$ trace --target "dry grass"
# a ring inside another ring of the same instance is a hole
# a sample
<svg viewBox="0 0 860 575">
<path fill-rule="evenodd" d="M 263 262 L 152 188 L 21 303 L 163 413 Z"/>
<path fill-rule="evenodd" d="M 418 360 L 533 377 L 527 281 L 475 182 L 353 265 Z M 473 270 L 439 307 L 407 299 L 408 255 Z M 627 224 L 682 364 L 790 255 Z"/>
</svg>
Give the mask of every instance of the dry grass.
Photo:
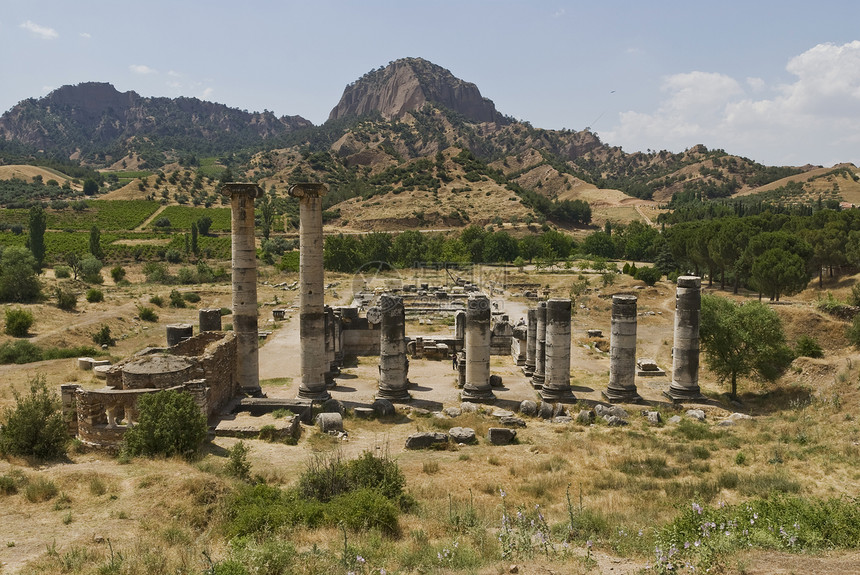
<svg viewBox="0 0 860 575">
<path fill-rule="evenodd" d="M 292 485 L 312 453 L 341 449 L 351 458 L 366 449 L 390 450 L 407 477 L 407 489 L 419 503 L 417 510 L 401 517 L 401 536 L 389 540 L 372 533 L 348 533 L 350 548 L 391 571 L 417 565 L 431 572 L 496 573 L 511 563 L 501 561 L 497 534 L 501 524 L 503 490 L 507 511 L 542 509 L 554 534 L 566 533 L 572 513 L 580 524 L 571 554 L 515 560 L 523 567 L 569 573 L 588 567 L 575 557 L 585 555 L 583 536 L 593 538 L 599 570 L 621 557 L 632 562 L 629 570 L 643 567 L 649 556 L 655 528 L 676 517 L 677 506 L 691 501 L 736 503 L 781 492 L 821 498 L 855 494 L 860 486 L 860 427 L 855 419 L 860 400 L 860 356 L 839 341 L 839 323 L 803 302 L 815 300 L 810 290 L 797 298 L 799 305 L 777 306 L 791 338 L 801 333 L 813 334 L 826 349 L 823 360 L 798 359 L 779 384 L 765 387 L 743 381 L 743 409 L 756 417 L 731 427 L 716 427 L 715 422 L 738 408 L 722 401 L 723 388 L 703 369 L 700 382 L 711 397 L 707 424 L 648 426 L 636 406 L 628 406 L 631 424 L 626 428 L 555 424 L 530 419 L 513 446 L 495 447 L 485 441 L 487 429 L 497 422 L 487 413 L 469 413 L 452 420 L 401 414 L 388 421 L 347 418 L 348 443 L 307 429 L 297 447 L 248 439 L 252 473 L 275 485 Z M 0 461 L 0 475 L 52 482 L 58 491 L 46 501 L 28 501 L 23 484 L 16 493 L 0 494 L 0 524 L 3 528 L 5 572 L 82 573 L 112 571 L 121 560 L 123 573 L 201 572 L 208 567 L 203 550 L 216 560 L 228 556 L 227 543 L 218 532 L 222 503 L 235 485 L 222 475 L 227 451 L 237 440 L 219 437 L 201 462 L 135 460 L 123 466 L 106 454 L 74 452 L 66 462 L 36 468 L 26 461 Z M 608 355 L 582 347 L 588 327 L 609 331 L 608 298 L 613 293 L 637 293 L 640 309 L 656 313 L 639 318 L 639 354 L 653 357 L 670 369 L 673 288 L 668 284 L 632 291 L 639 283 L 623 275 L 612 288 L 592 290 L 580 298 L 574 320 L 574 387 L 581 402 L 573 411 L 593 405 L 607 381 Z M 106 285 L 107 305 L 86 307 L 78 315 L 59 317 L 48 304 L 36 305 L 38 337 L 77 345 L 87 343 L 90 327 L 107 321 L 117 336 L 126 335 L 115 352 L 119 357 L 148 343 L 162 344 L 161 328 L 135 329 L 129 305 L 166 287 L 136 284 L 123 288 Z M 1 368 L 0 403 L 10 404 L 12 387 L 19 389 L 38 370 L 52 381 L 101 385 L 67 360 L 35 366 Z M 476 429 L 478 444 L 418 453 L 401 449 L 406 436 L 416 431 L 445 431 L 455 425 Z M 344 535 L 337 529 L 294 529 L 288 538 L 301 553 L 318 546 L 327 557 L 340 557 Z M 554 294 L 565 296 L 576 273 L 547 272 L 511 276 L 510 281 L 538 281 Z M 409 374 L 432 374 L 439 391 L 456 395 L 449 363 L 412 362 Z M 343 384 L 357 388 L 375 383 L 376 362 L 362 357 Z M 229 289 L 225 286 L 203 286 L 204 307 L 229 305 Z M 457 540 L 463 555 L 455 568 L 439 564 L 436 556 Z M 197 311 L 161 308 L 161 323 L 193 318 Z M 285 299 L 293 294 L 261 284 L 260 300 Z M 667 419 L 678 412 L 654 395 L 650 402 Z M 346 299 L 350 277 L 330 275 L 326 281 L 341 282 L 340 293 Z M 494 357 L 494 372 L 515 373 L 506 362 Z M 274 385 L 268 386 L 278 393 L 294 393 L 295 386 Z M 515 316 L 527 300 L 507 302 Z M 292 279 L 272 274 L 270 284 Z"/>
</svg>

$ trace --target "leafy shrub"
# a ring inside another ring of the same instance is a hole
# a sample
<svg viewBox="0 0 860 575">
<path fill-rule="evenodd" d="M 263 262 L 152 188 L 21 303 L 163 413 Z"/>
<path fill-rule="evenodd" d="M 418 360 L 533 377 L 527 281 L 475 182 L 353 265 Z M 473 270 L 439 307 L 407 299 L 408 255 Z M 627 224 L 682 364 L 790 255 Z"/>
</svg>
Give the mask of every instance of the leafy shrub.
<svg viewBox="0 0 860 575">
<path fill-rule="evenodd" d="M 34 323 L 34 318 L 32 313 L 23 309 L 18 308 L 16 309 L 7 309 L 5 312 L 5 327 L 4 329 L 6 334 L 15 337 L 27 337 L 29 329 Z"/>
<path fill-rule="evenodd" d="M 99 355 L 99 351 L 91 347 L 82 346 L 67 348 L 40 347 L 26 340 L 17 340 L 17 341 L 0 344 L 0 364 L 23 364 L 46 360 L 85 356 Z"/>
<path fill-rule="evenodd" d="M 77 296 L 69 287 L 57 287 L 55 291 L 55 295 L 57 302 L 57 306 L 61 309 L 67 311 L 75 310 L 77 303 Z"/>
<path fill-rule="evenodd" d="M 153 308 L 141 305 L 138 305 L 137 307 L 139 319 L 143 321 L 154 322 L 158 321 L 158 316 Z"/>
<path fill-rule="evenodd" d="M 29 395 L 21 396 L 18 392 L 14 392 L 15 406 L 6 408 L 3 413 L 3 425 L 0 429 L 0 453 L 21 456 L 34 456 L 40 459 L 49 459 L 59 457 L 65 453 L 65 447 L 68 440 L 67 428 L 60 410 L 60 399 L 48 390 L 44 376 L 38 376 L 30 381 Z"/>
<path fill-rule="evenodd" d="M 54 272 L 55 278 L 60 279 L 66 279 L 71 277 L 71 267 L 64 265 L 56 265 L 54 268 Z"/>
<path fill-rule="evenodd" d="M 148 283 L 161 283 L 163 284 L 170 283 L 172 279 L 169 274 L 167 266 L 161 262 L 147 262 L 143 268 L 143 272 Z"/>
<path fill-rule="evenodd" d="M 185 292 L 182 297 L 185 301 L 191 303 L 196 303 L 202 300 L 201 299 L 200 295 L 195 292 Z"/>
<path fill-rule="evenodd" d="M 40 477 L 28 483 L 24 491 L 25 498 L 31 503 L 35 503 L 47 501 L 56 496 L 59 492 L 57 486 L 50 480 Z"/>
<path fill-rule="evenodd" d="M 122 266 L 118 265 L 111 268 L 110 273 L 112 278 L 115 283 L 119 283 L 126 277 L 126 270 Z"/>
<path fill-rule="evenodd" d="M 662 272 L 655 267 L 646 267 L 637 268 L 635 278 L 645 283 L 649 286 L 653 286 L 662 276 Z"/>
<path fill-rule="evenodd" d="M 846 336 L 849 341 L 856 347 L 860 347 L 860 313 L 853 318 L 851 325 L 847 328 L 846 332 Z"/>
<path fill-rule="evenodd" d="M 276 531 L 280 528 L 302 525 L 312 528 L 322 525 L 344 525 L 353 530 L 378 529 L 386 533 L 396 533 L 398 514 L 407 496 L 403 492 L 403 475 L 396 463 L 387 456 L 378 457 L 369 451 L 355 460 L 345 461 L 339 453 L 315 458 L 309 464 L 295 488 L 284 490 L 262 484 L 241 488 L 227 505 L 225 526 L 228 536 L 251 535 Z"/>
<path fill-rule="evenodd" d="M 95 303 L 104 301 L 104 294 L 100 289 L 92 288 L 87 291 L 85 296 L 86 300 L 90 303 Z"/>
<path fill-rule="evenodd" d="M 181 293 L 177 290 L 172 290 L 169 295 L 169 303 L 170 307 L 178 308 L 182 308 L 186 307 L 185 301 L 183 298 Z"/>
<path fill-rule="evenodd" d="M 165 390 L 141 396 L 137 403 L 139 418 L 137 424 L 124 434 L 122 451 L 129 456 L 143 455 L 148 456 L 162 455 L 166 456 L 181 455 L 187 458 L 197 453 L 208 432 L 208 425 L 205 417 L 191 395 L 170 390 Z"/>
<path fill-rule="evenodd" d="M 799 337 L 795 349 L 795 354 L 801 357 L 820 358 L 824 355 L 822 347 L 818 343 L 816 339 L 810 336 L 804 334 Z"/>
<path fill-rule="evenodd" d="M 177 274 L 177 278 L 179 283 L 185 285 L 191 284 L 198 283 L 198 279 L 196 271 L 194 268 L 183 266 L 178 270 Z"/>
<path fill-rule="evenodd" d="M 378 457 L 366 450 L 358 459 L 347 462 L 343 460 L 339 451 L 331 455 L 314 457 L 306 470 L 299 479 L 297 490 L 305 497 L 312 498 L 325 502 L 343 493 L 365 488 L 376 488 L 387 498 L 397 500 L 401 495 L 405 480 L 402 472 L 396 462 L 387 455 Z"/>
<path fill-rule="evenodd" d="M 158 295 L 151 296 L 149 302 L 159 307 L 163 307 L 164 303 L 164 301 L 162 297 Z"/>
<path fill-rule="evenodd" d="M 246 481 L 250 479 L 250 464 L 247 459 L 249 449 L 243 441 L 238 441 L 228 452 L 228 463 L 226 467 L 227 473 L 239 479 Z"/>
<path fill-rule="evenodd" d="M 90 253 L 81 259 L 80 264 L 80 271 L 82 280 L 87 283 L 92 283 L 101 284 L 104 280 L 101 274 L 101 270 L 103 266 L 102 262 Z"/>
<path fill-rule="evenodd" d="M 102 325 L 98 331 L 92 335 L 92 341 L 100 346 L 111 346 L 115 345 L 116 341 L 111 335 L 111 331 L 109 325 Z"/>
<path fill-rule="evenodd" d="M 178 263 L 182 261 L 182 254 L 179 250 L 171 249 L 166 252 L 165 257 L 168 262 L 173 263 Z"/>
</svg>

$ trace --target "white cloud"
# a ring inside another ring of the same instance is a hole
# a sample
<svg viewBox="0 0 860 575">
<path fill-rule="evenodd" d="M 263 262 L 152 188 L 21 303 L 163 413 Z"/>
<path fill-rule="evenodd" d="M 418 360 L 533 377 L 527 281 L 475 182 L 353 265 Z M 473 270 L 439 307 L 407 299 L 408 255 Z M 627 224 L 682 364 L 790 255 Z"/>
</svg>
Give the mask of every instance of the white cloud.
<svg viewBox="0 0 860 575">
<path fill-rule="evenodd" d="M 167 72 L 168 76 L 179 78 L 181 75 L 180 73 L 173 70 L 170 70 Z"/>
<path fill-rule="evenodd" d="M 157 72 L 156 70 L 145 65 L 136 65 L 134 64 L 129 66 L 130 71 L 136 74 L 143 75 L 156 74 Z"/>
<path fill-rule="evenodd" d="M 213 93 L 214 93 L 214 89 L 210 87 L 207 88 L 202 91 L 202 99 L 210 99 Z"/>
<path fill-rule="evenodd" d="M 562 8 L 558 10 L 553 14 L 553 18 L 559 18 L 565 15 L 566 11 L 566 9 Z"/>
<path fill-rule="evenodd" d="M 600 135 L 609 143 L 622 146 L 632 151 L 650 148 L 680 151 L 699 143 L 749 157 L 766 164 L 798 164 L 811 163 L 827 165 L 847 161 L 860 162 L 860 40 L 843 45 L 821 44 L 793 58 L 785 66 L 794 79 L 791 83 L 769 86 L 760 78 L 746 78 L 743 83 L 723 74 L 696 72 L 673 75 L 663 80 L 662 91 L 665 97 L 653 112 L 631 110 L 620 114 L 617 125 Z"/>
<path fill-rule="evenodd" d="M 78 35 L 82 38 L 87 39 L 91 39 L 92 37 L 90 33 L 86 32 L 82 32 Z"/>
<path fill-rule="evenodd" d="M 42 26 L 31 21 L 28 20 L 19 25 L 19 27 L 30 32 L 33 35 L 38 38 L 48 40 L 55 39 L 60 35 L 52 28 Z"/>
</svg>

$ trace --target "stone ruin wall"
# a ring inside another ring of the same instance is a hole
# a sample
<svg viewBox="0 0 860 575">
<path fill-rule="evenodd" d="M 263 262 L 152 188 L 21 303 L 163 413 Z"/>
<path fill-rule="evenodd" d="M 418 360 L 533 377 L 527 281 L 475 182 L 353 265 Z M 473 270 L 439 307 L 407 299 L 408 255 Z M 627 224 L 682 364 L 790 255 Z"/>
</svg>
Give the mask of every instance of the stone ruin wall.
<svg viewBox="0 0 860 575">
<path fill-rule="evenodd" d="M 85 443 L 107 448 L 118 448 L 129 421 L 134 422 L 137 416 L 136 405 L 140 395 L 168 389 L 190 393 L 207 418 L 221 412 L 240 391 L 236 373 L 237 347 L 234 333 L 206 332 L 166 349 L 151 349 L 145 350 L 113 366 L 107 373 L 106 389 L 86 390 L 75 384 L 62 386 L 63 408 L 70 430 Z M 175 359 L 180 367 L 165 372 L 153 371 L 146 373 L 126 368 L 138 366 L 150 356 L 156 358 Z"/>
</svg>

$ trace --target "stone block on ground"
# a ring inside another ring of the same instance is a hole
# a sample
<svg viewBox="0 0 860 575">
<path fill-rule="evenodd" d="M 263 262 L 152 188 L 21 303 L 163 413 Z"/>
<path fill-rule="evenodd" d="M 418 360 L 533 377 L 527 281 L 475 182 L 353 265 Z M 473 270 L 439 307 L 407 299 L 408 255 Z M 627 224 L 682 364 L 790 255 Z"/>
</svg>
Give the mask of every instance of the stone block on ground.
<svg viewBox="0 0 860 575">
<path fill-rule="evenodd" d="M 526 422 L 522 418 L 511 415 L 512 416 L 505 416 L 500 418 L 500 424 L 509 427 L 519 427 L 523 428 L 526 427 Z"/>
<path fill-rule="evenodd" d="M 471 402 L 462 402 L 460 406 L 463 413 L 474 413 L 478 411 L 478 405 Z"/>
<path fill-rule="evenodd" d="M 678 415 L 674 415 L 668 419 L 668 423 L 677 424 L 683 419 Z"/>
<path fill-rule="evenodd" d="M 423 449 L 433 447 L 442 447 L 448 443 L 448 435 L 440 432 L 418 432 L 407 437 L 405 445 L 406 449 Z"/>
<path fill-rule="evenodd" d="M 388 400 L 379 398 L 374 401 L 371 406 L 379 417 L 384 417 L 395 415 L 396 411 L 394 404 Z"/>
<path fill-rule="evenodd" d="M 602 404 L 597 404 L 594 409 L 597 416 L 605 418 L 609 416 L 613 416 L 624 420 L 628 419 L 629 415 L 622 407 L 616 405 L 610 406 L 606 406 Z"/>
<path fill-rule="evenodd" d="M 488 429 L 488 439 L 491 444 L 496 445 L 508 445 L 515 439 L 517 434 L 516 430 L 508 428 L 492 427 Z"/>
<path fill-rule="evenodd" d="M 614 415 L 605 415 L 603 418 L 610 427 L 624 426 L 628 425 L 628 421 Z"/>
<path fill-rule="evenodd" d="M 499 375 L 497 375 L 493 374 L 495 375 L 490 375 L 489 382 L 491 387 L 494 387 L 499 388 L 503 386 L 502 377 Z"/>
<path fill-rule="evenodd" d="M 576 417 L 576 421 L 581 424 L 588 425 L 592 424 L 594 421 L 596 416 L 594 410 L 583 409 L 579 411 Z"/>
<path fill-rule="evenodd" d="M 657 411 L 642 410 L 642 414 L 650 425 L 659 425 L 662 421 L 661 414 Z"/>
<path fill-rule="evenodd" d="M 369 419 L 373 418 L 376 413 L 372 407 L 355 407 L 353 410 L 354 415 L 358 418 L 363 419 Z"/>
<path fill-rule="evenodd" d="M 457 407 L 448 407 L 441 410 L 447 417 L 454 418 L 458 417 L 462 414 L 462 410 Z"/>
<path fill-rule="evenodd" d="M 549 419 L 553 418 L 554 408 L 553 404 L 547 402 L 541 401 L 538 407 L 538 413 L 541 419 Z"/>
<path fill-rule="evenodd" d="M 519 411 L 522 415 L 532 417 L 537 414 L 537 403 L 533 401 L 529 400 L 525 400 L 521 402 L 519 407 Z"/>
<path fill-rule="evenodd" d="M 572 423 L 573 419 L 572 417 L 564 415 L 565 416 L 557 416 L 552 419 L 552 422 L 558 424 L 567 424 Z"/>
<path fill-rule="evenodd" d="M 465 427 L 452 427 L 448 433 L 452 440 L 458 443 L 469 444 L 476 442 L 476 433 L 474 429 Z"/>
<path fill-rule="evenodd" d="M 691 418 L 700 421 L 704 421 L 706 417 L 704 411 L 700 409 L 691 409 L 686 411 L 686 415 Z"/>
</svg>

